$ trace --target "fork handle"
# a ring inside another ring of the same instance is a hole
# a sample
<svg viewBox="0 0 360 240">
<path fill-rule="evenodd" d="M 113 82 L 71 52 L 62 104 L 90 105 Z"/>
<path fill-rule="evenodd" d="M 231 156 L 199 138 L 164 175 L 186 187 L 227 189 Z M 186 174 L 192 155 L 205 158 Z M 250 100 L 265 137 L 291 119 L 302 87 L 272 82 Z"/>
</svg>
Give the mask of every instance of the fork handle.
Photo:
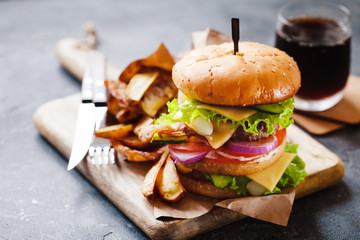
<svg viewBox="0 0 360 240">
<path fill-rule="evenodd" d="M 95 104 L 95 106 L 104 106 L 108 105 L 106 103 L 107 99 L 106 88 L 103 81 L 99 83 L 94 83 L 93 88 L 94 97 L 93 95 L 93 101 Z"/>
<path fill-rule="evenodd" d="M 89 53 L 89 62 L 91 73 L 93 80 L 92 88 L 93 92 L 93 97 L 92 99 L 96 106 L 106 106 L 107 95 L 106 92 L 106 88 L 104 84 L 105 77 L 106 63 L 105 55 L 97 51 L 92 51 L 90 52 Z"/>
</svg>

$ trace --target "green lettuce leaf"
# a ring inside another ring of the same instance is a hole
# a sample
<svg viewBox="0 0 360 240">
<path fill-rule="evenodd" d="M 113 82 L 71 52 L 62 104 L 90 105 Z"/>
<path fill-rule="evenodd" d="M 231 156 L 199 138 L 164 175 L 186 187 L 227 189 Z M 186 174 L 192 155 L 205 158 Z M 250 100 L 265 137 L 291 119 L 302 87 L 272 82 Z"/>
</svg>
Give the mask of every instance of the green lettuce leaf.
<svg viewBox="0 0 360 240">
<path fill-rule="evenodd" d="M 266 190 L 263 195 L 265 195 L 276 194 L 281 193 L 281 189 L 276 186 L 275 187 L 273 190 L 274 191 L 271 191 L 267 189 Z"/>
<path fill-rule="evenodd" d="M 260 122 L 265 122 L 267 126 L 267 131 L 268 135 L 275 134 L 274 124 L 279 124 L 282 128 L 287 128 L 294 121 L 291 119 L 291 115 L 293 112 L 293 106 L 294 98 L 289 99 L 279 103 L 282 109 L 282 113 L 278 114 L 270 114 L 262 112 L 258 112 L 248 118 L 241 121 L 235 121 L 211 110 L 197 108 L 197 105 L 203 104 L 198 101 L 189 99 L 189 100 L 181 104 L 175 99 L 167 103 L 168 109 L 168 114 L 163 114 L 154 122 L 157 124 L 161 124 L 163 125 L 181 121 L 190 124 L 195 117 L 200 116 L 204 118 L 209 121 L 214 120 L 219 124 L 222 122 L 232 121 L 232 128 L 236 127 L 241 125 L 245 131 L 251 133 L 255 134 L 259 134 L 257 127 Z"/>
<path fill-rule="evenodd" d="M 303 160 L 297 155 L 296 155 L 290 163 L 282 176 L 273 191 L 267 190 L 265 191 L 264 195 L 274 194 L 281 193 L 281 188 L 289 187 L 298 185 L 302 181 L 304 180 L 308 173 L 305 170 L 305 164 Z M 229 186 L 230 188 L 234 190 L 240 195 L 246 196 L 250 195 L 246 187 L 248 182 L 253 181 L 245 176 L 234 176 Z M 293 153 L 297 153 L 298 144 L 291 144 L 287 142 L 285 148 L 285 152 Z M 205 174 L 207 179 L 211 180 L 211 174 Z"/>
<path fill-rule="evenodd" d="M 155 122 L 155 124 L 159 124 L 163 125 L 170 124 L 172 123 L 181 121 L 190 124 L 195 117 L 200 116 L 208 120 L 209 121 L 213 119 L 215 117 L 216 113 L 212 111 L 204 109 L 200 109 L 196 106 L 201 104 L 201 103 L 195 100 L 191 100 L 184 103 L 180 104 L 177 99 L 173 100 L 168 102 L 167 104 L 168 110 L 168 114 L 163 113 Z"/>
<path fill-rule="evenodd" d="M 291 153 L 295 153 L 296 154 L 297 152 L 298 144 L 292 144 L 288 142 L 287 141 L 285 148 L 285 152 Z"/>
<path fill-rule="evenodd" d="M 290 126 L 293 122 L 293 120 L 291 116 L 293 112 L 293 108 L 294 98 L 289 99 L 279 103 L 281 106 L 283 111 L 279 114 L 271 114 L 260 112 L 258 112 L 248 118 L 243 120 L 236 123 L 236 125 L 241 125 L 246 132 L 252 133 L 256 135 L 259 134 L 259 133 L 257 129 L 257 125 L 261 122 L 265 122 L 267 126 L 267 131 L 268 135 L 275 134 L 274 124 L 279 124 L 281 127 L 286 128 Z"/>
<path fill-rule="evenodd" d="M 277 187 L 282 188 L 294 186 L 298 185 L 300 182 L 304 180 L 307 175 L 307 173 L 305 169 L 305 163 L 297 154 L 290 163 L 281 178 L 277 184 Z M 285 152 L 293 153 L 297 153 L 298 144 L 293 144 L 286 142 Z"/>
<path fill-rule="evenodd" d="M 249 191 L 247 190 L 246 185 L 252 180 L 244 176 L 237 176 L 233 177 L 232 181 L 229 186 L 231 189 L 235 190 L 238 195 L 246 196 L 250 195 Z"/>
</svg>

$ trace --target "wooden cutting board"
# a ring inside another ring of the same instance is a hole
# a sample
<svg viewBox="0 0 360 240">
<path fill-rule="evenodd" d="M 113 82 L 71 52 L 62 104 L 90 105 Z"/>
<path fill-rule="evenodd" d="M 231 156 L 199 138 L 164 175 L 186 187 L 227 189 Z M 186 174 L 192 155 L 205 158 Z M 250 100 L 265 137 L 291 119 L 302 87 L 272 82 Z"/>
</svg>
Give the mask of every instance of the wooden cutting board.
<svg viewBox="0 0 360 240">
<path fill-rule="evenodd" d="M 246 216 L 221 207 L 214 207 L 207 213 L 199 217 L 181 220 L 158 220 L 154 217 L 152 204 L 142 195 L 141 188 L 144 178 L 152 164 L 118 161 L 115 165 L 105 166 L 93 166 L 86 161 L 82 161 L 76 169 L 104 194 L 120 210 L 125 214 L 152 239 L 186 239 L 201 233 L 209 231 L 242 219 Z M 296 187 L 296 199 L 323 189 L 337 183 L 344 176 L 344 170 L 342 162 L 336 155 L 294 125 L 288 129 L 288 141 L 299 144 L 298 152 L 305 162 L 308 175 L 305 181 Z M 77 113 L 80 102 L 80 94 L 77 94 L 49 102 L 39 107 L 34 116 L 34 123 L 40 132 L 65 158 L 69 159 L 75 131 Z M 56 54 L 62 65 L 74 76 L 81 81 L 82 72 L 87 60 L 87 53 L 90 49 L 76 39 L 67 38 L 59 41 L 56 47 Z M 107 68 L 107 79 L 117 79 L 120 72 L 117 68 L 108 63 Z"/>
<path fill-rule="evenodd" d="M 153 207 L 149 201 L 143 197 L 140 189 L 145 175 L 150 168 L 152 164 L 137 163 L 133 163 L 122 161 L 114 165 L 104 167 L 98 166 L 93 166 L 86 161 L 82 161 L 77 167 L 77 170 L 102 192 L 103 192 L 114 205 L 125 214 L 152 239 L 182 239 L 189 238 L 201 233 L 213 230 L 229 223 L 240 220 L 247 216 L 242 215 L 224 208 L 216 207 L 206 214 L 196 218 L 181 220 L 155 220 L 153 213 Z M 298 153 L 306 163 L 306 169 L 309 174 L 305 181 L 296 187 L 296 198 L 300 198 L 328 187 L 336 183 L 343 177 L 344 171 L 343 165 L 339 157 L 326 148 L 296 126 L 291 126 L 288 130 L 288 140 L 293 143 L 299 143 Z M 77 113 L 78 108 L 80 101 L 80 93 L 60 99 L 54 100 L 43 105 L 38 108 L 34 115 L 34 124 L 42 135 L 67 159 L 69 159 L 75 130 Z"/>
</svg>

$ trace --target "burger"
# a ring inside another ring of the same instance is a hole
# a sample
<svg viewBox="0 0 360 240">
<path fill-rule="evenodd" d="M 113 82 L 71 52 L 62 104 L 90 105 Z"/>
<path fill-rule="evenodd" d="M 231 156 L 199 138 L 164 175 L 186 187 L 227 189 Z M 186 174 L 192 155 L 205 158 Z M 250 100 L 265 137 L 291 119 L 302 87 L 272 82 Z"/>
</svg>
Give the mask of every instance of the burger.
<svg viewBox="0 0 360 240">
<path fill-rule="evenodd" d="M 164 113 L 155 121 L 156 125 L 150 126 L 140 133 L 140 138 L 145 141 L 150 138 L 155 142 L 167 143 L 172 158 L 176 165 L 182 185 L 190 192 L 216 198 L 232 198 L 252 195 L 256 196 L 276 193 L 280 193 L 282 188 L 298 185 L 306 177 L 305 164 L 296 153 L 297 145 L 286 143 L 286 129 L 293 121 L 291 117 L 293 110 L 294 96 L 300 87 L 300 71 L 294 59 L 281 50 L 255 42 L 239 42 L 239 51 L 234 55 L 233 43 L 226 43 L 219 45 L 213 45 L 193 50 L 174 65 L 172 72 L 172 78 L 179 91 L 178 98 L 167 103 L 168 113 Z"/>
</svg>

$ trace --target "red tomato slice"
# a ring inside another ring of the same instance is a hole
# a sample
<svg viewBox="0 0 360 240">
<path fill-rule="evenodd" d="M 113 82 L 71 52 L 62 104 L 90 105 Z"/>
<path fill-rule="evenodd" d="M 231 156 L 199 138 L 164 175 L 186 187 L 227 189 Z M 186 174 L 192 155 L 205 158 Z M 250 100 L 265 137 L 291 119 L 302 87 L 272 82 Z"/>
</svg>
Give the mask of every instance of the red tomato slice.
<svg viewBox="0 0 360 240">
<path fill-rule="evenodd" d="M 284 139 L 286 132 L 286 128 L 282 128 L 284 129 L 279 130 L 276 132 L 276 136 L 278 140 L 278 145 L 281 145 Z"/>
<path fill-rule="evenodd" d="M 210 146 L 202 142 L 186 142 L 188 143 L 174 144 L 170 144 L 169 147 L 176 151 L 183 152 L 201 152 L 210 151 L 214 149 Z"/>
</svg>

